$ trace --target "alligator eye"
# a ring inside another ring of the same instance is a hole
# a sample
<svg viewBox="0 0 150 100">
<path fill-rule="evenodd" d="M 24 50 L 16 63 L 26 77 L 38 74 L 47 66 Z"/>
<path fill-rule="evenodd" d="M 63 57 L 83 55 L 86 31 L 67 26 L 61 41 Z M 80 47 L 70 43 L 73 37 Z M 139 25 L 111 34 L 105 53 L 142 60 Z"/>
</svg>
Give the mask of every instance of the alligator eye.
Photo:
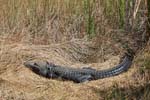
<svg viewBox="0 0 150 100">
<path fill-rule="evenodd" d="M 35 62 L 34 65 L 38 66 L 37 62 L 36 64 Z"/>
</svg>

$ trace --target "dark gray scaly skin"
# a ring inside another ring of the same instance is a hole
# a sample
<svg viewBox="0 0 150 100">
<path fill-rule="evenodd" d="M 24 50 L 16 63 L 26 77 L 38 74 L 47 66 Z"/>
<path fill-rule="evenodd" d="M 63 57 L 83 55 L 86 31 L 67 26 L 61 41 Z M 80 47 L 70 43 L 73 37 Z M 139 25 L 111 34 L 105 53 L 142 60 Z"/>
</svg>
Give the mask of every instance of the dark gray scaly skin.
<svg viewBox="0 0 150 100">
<path fill-rule="evenodd" d="M 83 68 L 76 68 L 64 67 L 56 65 L 51 63 L 45 62 L 36 62 L 28 61 L 24 63 L 25 66 L 29 68 L 34 72 L 37 74 L 38 74 L 47 78 L 60 78 L 68 80 L 71 80 L 77 83 L 79 83 L 87 81 L 95 80 L 104 78 L 114 76 L 119 74 L 128 70 L 128 69 L 131 65 L 132 64 L 133 56 L 128 54 L 126 54 L 122 62 L 118 65 L 112 68 L 104 70 L 98 70 L 87 67 Z"/>
</svg>

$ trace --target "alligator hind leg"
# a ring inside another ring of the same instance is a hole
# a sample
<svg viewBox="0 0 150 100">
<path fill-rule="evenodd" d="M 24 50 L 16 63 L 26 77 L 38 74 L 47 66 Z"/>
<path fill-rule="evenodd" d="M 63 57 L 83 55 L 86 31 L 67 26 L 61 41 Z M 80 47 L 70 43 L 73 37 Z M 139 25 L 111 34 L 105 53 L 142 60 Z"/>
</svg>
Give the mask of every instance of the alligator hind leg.
<svg viewBox="0 0 150 100">
<path fill-rule="evenodd" d="M 90 81 L 92 78 L 92 76 L 90 75 L 84 75 L 78 78 L 79 83 L 84 82 Z"/>
<path fill-rule="evenodd" d="M 90 81 L 92 78 L 92 76 L 90 75 L 79 75 L 75 78 L 77 79 L 73 81 L 79 83 Z"/>
</svg>

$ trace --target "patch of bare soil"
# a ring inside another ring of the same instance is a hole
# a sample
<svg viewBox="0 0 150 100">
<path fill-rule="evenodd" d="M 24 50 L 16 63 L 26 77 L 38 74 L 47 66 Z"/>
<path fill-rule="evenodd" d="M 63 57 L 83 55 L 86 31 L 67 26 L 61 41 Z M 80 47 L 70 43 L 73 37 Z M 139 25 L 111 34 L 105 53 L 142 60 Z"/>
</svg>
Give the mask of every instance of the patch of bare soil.
<svg viewBox="0 0 150 100">
<path fill-rule="evenodd" d="M 58 44 L 48 45 L 31 45 L 23 43 L 15 43 L 3 44 L 1 41 L 0 52 L 0 99 L 3 100 L 59 100 L 99 100 L 103 99 L 99 91 L 103 91 L 108 89 L 118 82 L 118 87 L 126 87 L 133 84 L 135 85 L 137 78 L 132 76 L 136 71 L 134 66 L 127 72 L 117 76 L 84 83 L 78 84 L 74 83 L 71 81 L 66 81 L 51 79 L 47 79 L 38 75 L 37 75 L 28 69 L 24 67 L 23 62 L 29 60 L 46 60 L 62 66 L 77 67 L 83 67 L 88 66 L 97 69 L 103 69 L 113 67 L 119 63 L 120 56 L 114 53 L 115 48 L 111 47 L 111 42 L 107 43 L 107 47 L 99 48 L 91 43 L 86 41 L 79 40 L 75 40 L 71 41 Z M 103 53 L 102 50 L 106 50 Z"/>
</svg>

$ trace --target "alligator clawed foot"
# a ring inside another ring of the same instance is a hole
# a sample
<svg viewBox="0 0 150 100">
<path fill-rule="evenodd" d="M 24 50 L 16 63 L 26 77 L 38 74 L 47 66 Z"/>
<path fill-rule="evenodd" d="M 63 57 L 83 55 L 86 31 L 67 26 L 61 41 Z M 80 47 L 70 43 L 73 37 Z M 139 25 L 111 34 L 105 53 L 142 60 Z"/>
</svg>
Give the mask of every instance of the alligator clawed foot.
<svg viewBox="0 0 150 100">
<path fill-rule="evenodd" d="M 77 79 L 77 83 L 81 83 L 90 81 L 92 78 L 92 76 L 90 75 L 83 75 Z"/>
</svg>

